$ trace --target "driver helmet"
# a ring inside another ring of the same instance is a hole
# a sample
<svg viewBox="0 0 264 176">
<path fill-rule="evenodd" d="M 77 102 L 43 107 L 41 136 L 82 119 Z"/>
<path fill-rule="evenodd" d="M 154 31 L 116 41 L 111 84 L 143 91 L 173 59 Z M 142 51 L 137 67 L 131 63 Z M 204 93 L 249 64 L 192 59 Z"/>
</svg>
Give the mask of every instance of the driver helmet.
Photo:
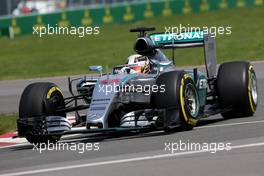
<svg viewBox="0 0 264 176">
<path fill-rule="evenodd" d="M 150 62 L 147 56 L 143 56 L 138 54 L 134 54 L 130 56 L 127 59 L 127 66 L 129 67 L 131 67 L 129 68 L 133 70 L 133 72 L 140 73 L 149 73 L 150 71 Z"/>
</svg>

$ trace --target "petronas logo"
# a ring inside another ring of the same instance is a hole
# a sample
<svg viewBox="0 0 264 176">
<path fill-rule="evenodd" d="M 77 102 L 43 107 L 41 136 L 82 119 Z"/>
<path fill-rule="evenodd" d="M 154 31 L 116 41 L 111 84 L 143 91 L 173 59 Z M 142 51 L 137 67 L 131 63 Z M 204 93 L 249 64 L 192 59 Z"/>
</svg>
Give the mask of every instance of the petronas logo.
<svg viewBox="0 0 264 176">
<path fill-rule="evenodd" d="M 130 21 L 134 20 L 134 15 L 130 6 L 127 6 L 126 9 L 126 11 L 123 17 L 123 20 L 126 21 Z"/>
<path fill-rule="evenodd" d="M 263 4 L 263 0 L 255 0 L 255 5 L 258 6 L 262 6 Z"/>
<path fill-rule="evenodd" d="M 11 22 L 11 26 L 15 35 L 21 34 L 21 29 L 17 24 L 16 18 L 13 18 Z"/>
<path fill-rule="evenodd" d="M 85 10 L 84 13 L 84 17 L 83 17 L 81 22 L 83 26 L 88 26 L 92 24 L 92 18 L 90 16 L 89 10 Z"/>
<path fill-rule="evenodd" d="M 224 9 L 228 7 L 228 5 L 227 0 L 221 0 L 220 5 L 219 3 L 219 8 Z"/>
<path fill-rule="evenodd" d="M 109 23 L 113 23 L 114 19 L 112 15 L 111 16 L 111 12 L 110 8 L 107 7 L 105 10 L 105 14 L 103 18 L 103 22 L 109 24 Z"/>
<path fill-rule="evenodd" d="M 246 3 L 245 5 L 245 0 L 238 0 L 237 3 L 237 7 L 242 8 L 240 7 L 245 7 Z"/>
<path fill-rule="evenodd" d="M 200 10 L 203 11 L 208 11 L 209 9 L 209 5 L 207 1 L 208 0 L 203 0 L 201 1 Z"/>
<path fill-rule="evenodd" d="M 154 14 L 152 10 L 151 5 L 149 2 L 146 6 L 146 10 L 144 12 L 144 17 L 146 18 L 150 18 L 154 16 Z"/>
<path fill-rule="evenodd" d="M 67 20 L 67 16 L 66 12 L 63 12 L 61 15 L 61 20 L 59 22 L 59 27 L 66 27 L 70 26 L 70 23 L 68 19 Z"/>
<path fill-rule="evenodd" d="M 45 25 L 43 22 L 42 16 L 37 16 L 37 22 L 34 26 L 35 29 L 42 30 L 40 29 L 44 30 L 46 29 L 44 29 Z"/>
<path fill-rule="evenodd" d="M 172 10 L 170 8 L 170 4 L 168 0 L 166 0 L 164 3 L 164 8 L 162 12 L 162 15 L 165 16 L 171 16 L 172 14 Z"/>
<path fill-rule="evenodd" d="M 184 3 L 183 10 L 183 14 L 188 14 L 192 12 L 192 8 L 190 4 L 189 0 L 185 0 Z"/>
<path fill-rule="evenodd" d="M 39 24 L 43 24 L 42 16 L 38 16 L 37 19 L 37 23 Z"/>
</svg>

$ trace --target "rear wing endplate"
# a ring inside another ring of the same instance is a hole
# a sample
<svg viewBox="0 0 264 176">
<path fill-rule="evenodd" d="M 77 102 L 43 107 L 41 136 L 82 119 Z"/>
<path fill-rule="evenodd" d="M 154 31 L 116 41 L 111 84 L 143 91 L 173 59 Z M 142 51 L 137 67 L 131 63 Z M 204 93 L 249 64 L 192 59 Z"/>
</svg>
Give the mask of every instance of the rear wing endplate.
<svg viewBox="0 0 264 176">
<path fill-rule="evenodd" d="M 179 34 L 173 33 L 154 33 L 149 35 L 151 39 L 155 45 L 161 45 L 163 49 L 178 48 L 201 47 L 205 48 L 204 49 L 204 54 L 206 69 L 208 79 L 211 79 L 216 78 L 217 64 L 216 53 L 216 49 L 215 38 L 213 37 L 209 34 L 205 34 L 201 31 L 197 32 L 184 32 Z"/>
</svg>

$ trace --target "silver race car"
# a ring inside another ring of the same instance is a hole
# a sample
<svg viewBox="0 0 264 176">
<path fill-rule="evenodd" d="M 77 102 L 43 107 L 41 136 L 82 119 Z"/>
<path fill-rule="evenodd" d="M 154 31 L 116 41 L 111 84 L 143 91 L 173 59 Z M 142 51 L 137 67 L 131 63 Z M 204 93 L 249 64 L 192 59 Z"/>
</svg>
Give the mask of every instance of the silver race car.
<svg viewBox="0 0 264 176">
<path fill-rule="evenodd" d="M 125 64 L 114 67 L 110 73 L 102 73 L 103 69 L 101 66 L 89 66 L 90 70 L 99 73 L 76 79 L 68 78 L 70 97 L 64 97 L 63 92 L 56 84 L 48 82 L 40 82 L 31 84 L 26 87 L 20 99 L 18 125 L 18 137 L 25 137 L 31 143 L 57 142 L 62 135 L 78 133 L 108 133 L 115 132 L 120 133 L 125 131 L 147 132 L 155 130 L 163 130 L 167 132 L 173 132 L 177 130 L 190 130 L 196 125 L 199 119 L 220 113 L 225 118 L 231 118 L 249 116 L 253 116 L 256 110 L 258 101 L 256 74 L 251 64 L 245 61 L 224 63 L 217 68 L 215 49 L 215 40 L 211 35 L 200 32 L 184 32 L 179 34 L 171 33 L 158 33 L 146 34 L 155 29 L 143 27 L 129 30 L 140 33 L 134 45 L 135 54 L 130 56 Z M 175 49 L 189 47 L 204 47 L 205 65 L 205 74 L 196 68 L 190 69 L 176 69 L 174 55 L 170 61 L 163 53 L 162 49 Z M 76 121 L 73 125 L 66 117 L 68 113 L 74 113 Z"/>
</svg>

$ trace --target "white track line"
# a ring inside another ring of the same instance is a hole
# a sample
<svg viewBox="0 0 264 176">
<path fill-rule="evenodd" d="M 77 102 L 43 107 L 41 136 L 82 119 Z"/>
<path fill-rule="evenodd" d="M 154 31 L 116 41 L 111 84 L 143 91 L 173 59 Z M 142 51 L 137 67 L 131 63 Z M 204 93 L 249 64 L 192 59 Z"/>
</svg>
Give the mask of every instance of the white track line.
<svg viewBox="0 0 264 176">
<path fill-rule="evenodd" d="M 210 150 L 204 151 L 206 150 L 202 150 L 198 151 L 193 151 L 183 152 L 171 154 L 165 154 L 155 155 L 140 157 L 130 158 L 126 159 L 114 160 L 91 163 L 81 164 L 67 166 L 57 167 L 45 169 L 34 170 L 17 172 L 4 174 L 0 174 L 0 176 L 18 176 L 32 174 L 39 174 L 49 172 L 59 171 L 66 170 L 81 168 L 90 167 L 100 166 L 107 165 L 116 164 L 120 164 L 132 162 L 149 160 L 156 159 L 168 158 L 178 156 L 190 155 L 194 154 L 205 153 L 210 152 Z M 244 148 L 255 147 L 264 146 L 264 142 L 259 142 L 261 143 L 255 143 L 240 145 L 236 145 L 231 147 L 231 150 Z"/>
<path fill-rule="evenodd" d="M 194 128 L 196 129 L 213 128 L 218 127 L 225 127 L 239 125 L 255 124 L 258 123 L 264 123 L 264 120 L 261 120 L 257 121 L 250 121 L 234 123 L 229 123 L 216 125 L 200 126 Z M 24 141 L 24 143 L 14 144 L 13 145 L 0 147 L 0 149 L 12 147 L 27 145 L 30 145 L 24 138 L 20 139 Z M 62 136 L 64 137 L 61 139 L 67 140 L 68 137 L 72 137 L 82 135 L 80 134 L 73 134 L 71 135 Z M 80 129 L 84 129 L 83 127 L 79 127 L 74 130 Z M 11 142 L 10 140 L 9 142 Z"/>
<path fill-rule="evenodd" d="M 264 120 L 261 120 L 257 121 L 249 121 L 243 122 L 231 123 L 221 124 L 215 125 L 201 126 L 195 127 L 195 129 L 211 128 L 218 127 L 222 127 L 231 126 L 240 125 L 253 124 L 260 123 L 264 123 Z"/>
<path fill-rule="evenodd" d="M 0 138 L 0 142 L 5 142 L 18 143 L 16 144 L 20 143 L 24 143 L 28 141 L 24 138 L 15 138 L 17 139 L 9 138 Z"/>
<path fill-rule="evenodd" d="M 23 146 L 32 145 L 30 143 L 26 142 L 25 143 L 13 144 L 6 146 L 1 146 L 0 149 L 3 149 L 15 147 Z"/>
</svg>

